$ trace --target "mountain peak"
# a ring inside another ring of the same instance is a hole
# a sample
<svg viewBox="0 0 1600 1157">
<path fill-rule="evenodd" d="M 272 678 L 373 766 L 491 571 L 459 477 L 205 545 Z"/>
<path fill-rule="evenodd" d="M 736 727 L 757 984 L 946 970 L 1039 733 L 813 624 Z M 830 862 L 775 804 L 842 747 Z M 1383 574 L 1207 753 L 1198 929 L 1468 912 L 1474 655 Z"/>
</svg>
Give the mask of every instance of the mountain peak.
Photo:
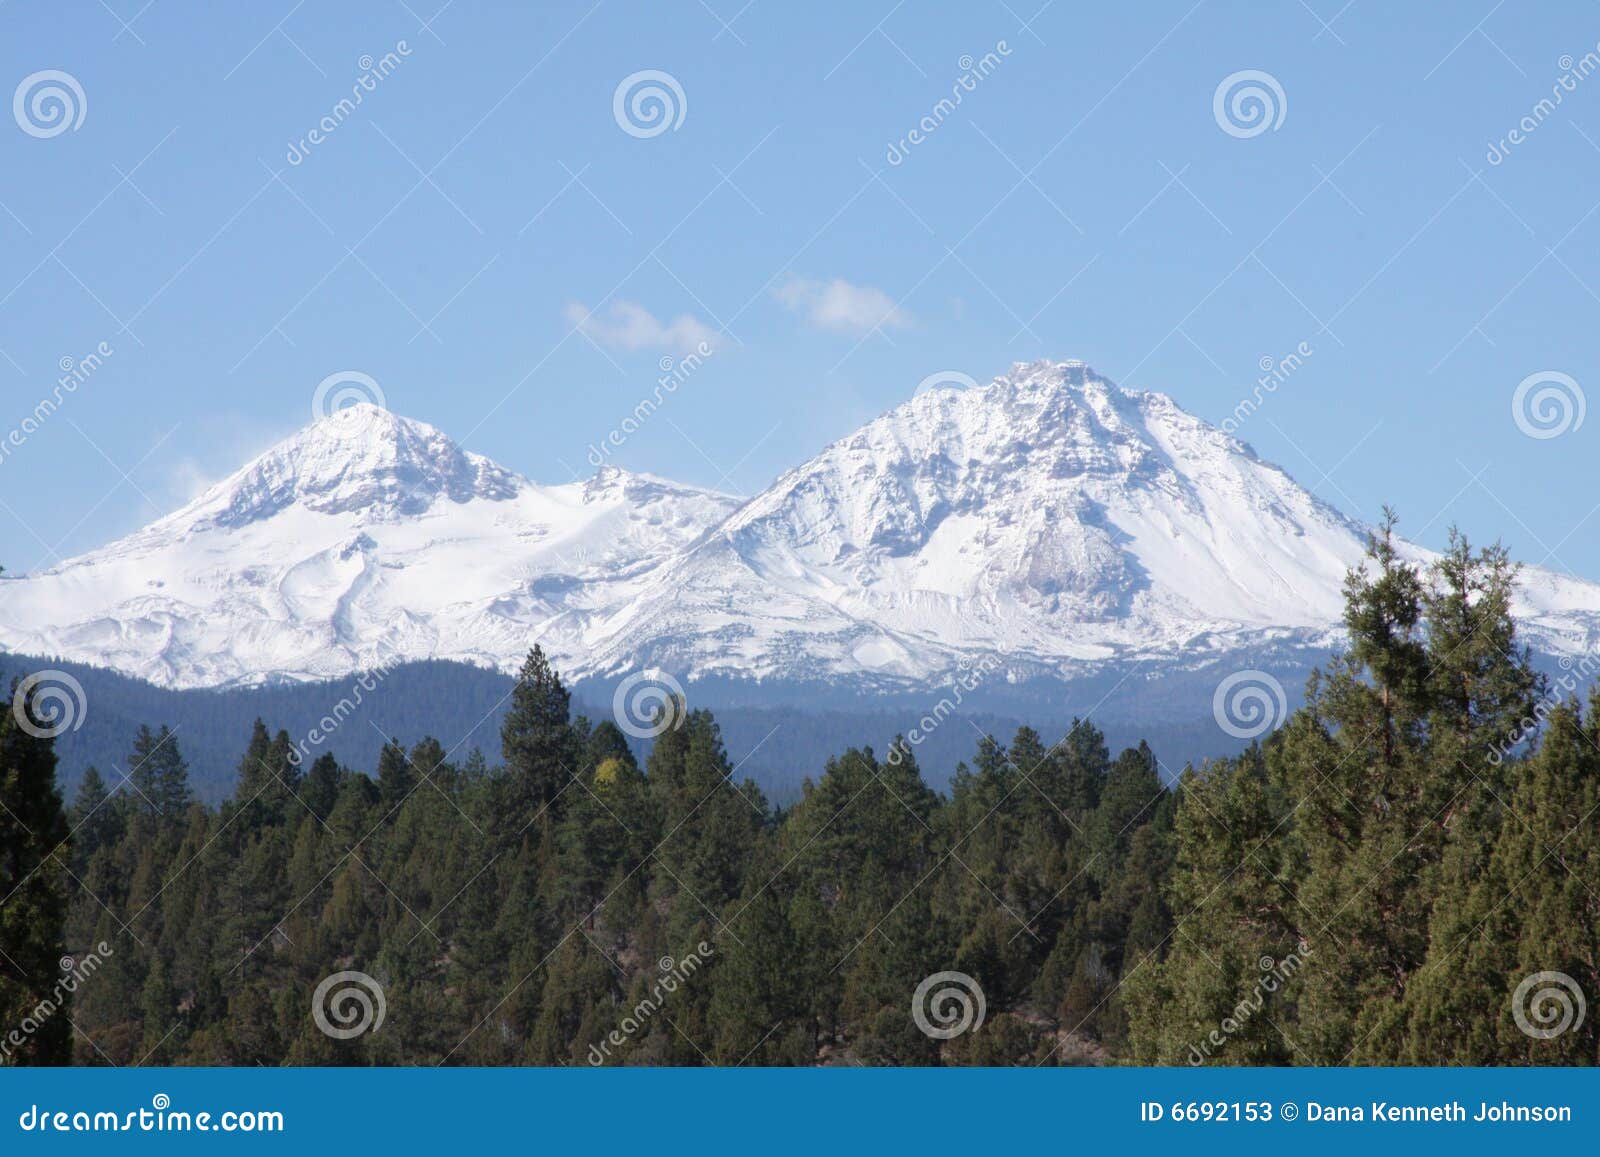
<svg viewBox="0 0 1600 1157">
<path fill-rule="evenodd" d="M 1037 359 L 1030 362 L 1014 362 L 1010 371 L 999 380 L 1023 381 L 1082 386 L 1090 382 L 1111 385 L 1110 381 L 1083 361 L 1075 359 L 1056 360 L 1050 359 Z"/>
<path fill-rule="evenodd" d="M 519 476 L 478 455 L 465 452 L 444 433 L 423 422 L 397 415 L 375 404 L 363 402 L 339 408 L 274 446 L 202 496 L 189 510 L 206 524 L 234 528 L 267 518 L 294 504 L 326 515 L 359 511 L 382 520 L 421 514 L 442 498 L 459 504 L 477 498 L 497 501 L 512 498 L 525 483 Z"/>
<path fill-rule="evenodd" d="M 1127 388 L 1119 385 L 1082 360 L 1041 360 L 1014 363 L 1009 371 L 993 380 L 991 386 L 1012 397 L 1036 401 L 1062 395 L 1083 399 L 1105 400 L 1116 406 L 1127 401 L 1145 403 L 1153 399 L 1170 402 L 1166 395 Z"/>
<path fill-rule="evenodd" d="M 1339 636 L 1344 575 L 1363 555 L 1362 529 L 1231 437 L 1159 393 L 1119 388 L 1082 361 L 1019 362 L 982 387 L 951 373 L 966 389 L 929 388 L 824 449 L 747 501 L 602 464 L 593 478 L 542 487 L 464 450 L 435 428 L 366 403 L 339 408 L 270 449 L 180 512 L 55 569 L 0 584 L 0 648 L 105 665 L 175 687 L 338 676 L 395 659 L 443 658 L 516 669 L 533 640 L 574 680 L 658 667 L 686 680 L 715 678 L 938 687 L 982 660 L 993 684 L 1106 673 L 1128 661 L 1175 673 L 1235 655 L 1256 665 L 1274 649 L 1330 646 Z M 1600 588 L 1529 568 L 1517 609 L 1525 630 L 1552 654 L 1588 653 L 1600 637 Z"/>
<path fill-rule="evenodd" d="M 1182 410 L 1165 395 L 1122 388 L 1081 360 L 1016 361 L 1009 369 L 978 388 L 933 388 L 945 383 L 958 384 L 966 375 L 939 375 L 907 402 L 843 439 L 839 446 L 877 445 L 880 451 L 907 453 L 921 459 L 947 457 L 956 462 L 1005 462 L 1020 458 L 1037 463 L 1042 455 L 1067 456 L 1060 464 L 1069 473 L 1086 466 L 1126 471 L 1152 463 L 1151 423 L 1183 425 L 1205 441 L 1200 420 Z"/>
<path fill-rule="evenodd" d="M 315 434 L 328 437 L 398 437 L 405 428 L 430 434 L 439 432 L 425 423 L 397 415 L 377 403 L 361 401 L 333 409 L 330 413 L 319 417 L 301 431 L 301 436 Z"/>
</svg>

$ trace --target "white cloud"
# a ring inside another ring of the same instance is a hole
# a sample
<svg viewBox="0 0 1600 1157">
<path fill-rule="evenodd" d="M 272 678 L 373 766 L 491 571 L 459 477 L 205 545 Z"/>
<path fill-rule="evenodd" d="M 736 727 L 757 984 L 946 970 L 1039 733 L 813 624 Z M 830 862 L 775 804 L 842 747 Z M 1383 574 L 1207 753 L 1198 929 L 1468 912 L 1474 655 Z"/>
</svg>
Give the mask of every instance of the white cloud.
<svg viewBox="0 0 1600 1157">
<path fill-rule="evenodd" d="M 564 316 L 570 324 L 599 344 L 632 351 L 649 349 L 677 353 L 690 352 L 703 343 L 710 347 L 717 346 L 717 332 L 689 314 L 682 314 L 665 322 L 637 303 L 618 299 L 608 309 L 592 311 L 581 302 L 573 302 L 564 309 Z"/>
<path fill-rule="evenodd" d="M 912 315 L 897 306 L 888 294 L 875 287 L 854 285 L 840 278 L 824 281 L 792 276 L 773 291 L 776 298 L 820 328 L 843 333 L 865 334 L 875 329 L 906 328 L 912 324 Z"/>
</svg>

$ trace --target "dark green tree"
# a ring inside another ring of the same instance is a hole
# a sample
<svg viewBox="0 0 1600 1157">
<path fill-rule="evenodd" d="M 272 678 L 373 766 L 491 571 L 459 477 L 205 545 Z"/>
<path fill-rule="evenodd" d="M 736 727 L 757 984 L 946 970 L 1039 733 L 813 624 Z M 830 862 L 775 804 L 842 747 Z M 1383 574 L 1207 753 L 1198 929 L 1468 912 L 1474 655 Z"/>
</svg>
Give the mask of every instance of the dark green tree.
<svg viewBox="0 0 1600 1157">
<path fill-rule="evenodd" d="M 525 826 L 543 811 L 549 810 L 554 818 L 560 816 L 560 800 L 577 771 L 578 753 L 576 738 L 570 719 L 570 696 L 538 645 L 534 646 L 520 672 L 501 731 L 503 757 L 515 791 L 516 821 Z"/>
<path fill-rule="evenodd" d="M 175 735 L 166 725 L 156 733 L 141 725 L 128 758 L 128 795 L 123 798 L 133 807 L 170 824 L 182 824 L 184 813 L 193 799 L 188 780 L 188 770 Z"/>
<path fill-rule="evenodd" d="M 23 1033 L 23 1041 L 0 1054 L 0 1064 L 67 1064 L 72 1056 L 70 996 L 58 993 L 59 962 L 67 951 L 63 936 L 67 913 L 68 827 L 55 782 L 56 759 L 49 715 L 34 689 L 17 698 L 18 685 L 12 684 L 11 708 L 0 712 L 0 840 L 0 1023 Z"/>
</svg>

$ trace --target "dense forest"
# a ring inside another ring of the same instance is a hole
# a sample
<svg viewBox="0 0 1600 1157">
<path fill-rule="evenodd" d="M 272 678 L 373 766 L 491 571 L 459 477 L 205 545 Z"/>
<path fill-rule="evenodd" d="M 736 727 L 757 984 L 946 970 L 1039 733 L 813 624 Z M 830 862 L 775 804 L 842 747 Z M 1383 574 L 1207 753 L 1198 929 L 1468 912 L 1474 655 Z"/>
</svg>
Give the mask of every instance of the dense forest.
<svg viewBox="0 0 1600 1157">
<path fill-rule="evenodd" d="M 1499 547 L 1475 550 L 1460 537 L 1425 574 L 1395 553 L 1389 524 L 1346 583 L 1348 648 L 1311 680 L 1305 706 L 1245 755 L 1186 770 L 1170 789 L 1146 744 L 1112 755 L 1092 722 L 1078 721 L 1053 743 L 1024 727 L 1003 743 L 983 735 L 944 795 L 923 783 L 910 742 L 842 751 L 789 807 L 776 808 L 736 775 L 711 714 L 668 704 L 643 767 L 614 723 L 572 717 L 569 694 L 536 647 L 512 691 L 497 765 L 433 741 L 384 747 L 371 773 L 299 754 L 296 737 L 255 724 L 230 799 L 216 809 L 195 801 L 178 737 L 164 728 L 137 732 L 122 777 L 87 776 L 69 805 L 55 789 L 55 757 L 28 693 L 0 724 L 0 1064 L 296 1064 L 1596 1064 L 1600 1029 L 1584 1002 L 1600 988 L 1600 700 L 1577 701 L 1581 671 L 1549 682 L 1533 671 L 1509 613 L 1515 570 Z"/>
<path fill-rule="evenodd" d="M 58 670 L 78 682 L 92 708 L 57 738 L 58 780 L 70 800 L 90 765 L 109 777 L 120 769 L 140 724 L 159 720 L 180 737 L 196 800 L 216 807 L 232 797 L 240 751 L 257 717 L 302 738 L 342 699 L 354 706 L 318 748 L 347 766 L 371 770 L 387 738 L 399 737 L 408 747 L 428 735 L 438 736 L 463 759 L 475 747 L 496 752 L 516 673 L 444 660 L 405 661 L 383 669 L 370 694 L 351 695 L 362 675 L 319 681 L 213 688 L 171 688 L 55 656 L 0 655 L 0 674 Z M 1216 677 L 1204 671 L 1152 674 L 1134 665 L 1067 682 L 985 680 L 958 704 L 957 719 L 923 737 L 916 747 L 918 765 L 930 787 L 947 793 L 956 765 L 971 759 L 976 728 L 1006 737 L 1024 723 L 1058 738 L 1076 714 L 1090 714 L 1113 748 L 1148 741 L 1174 775 L 1187 762 L 1237 753 L 1246 743 L 1216 727 L 1209 705 Z M 712 708 L 740 778 L 754 780 L 774 805 L 791 806 L 829 757 L 851 746 L 877 745 L 920 720 L 930 707 L 928 689 L 884 689 L 865 694 L 820 684 L 703 682 L 693 684 L 693 705 Z M 598 720 L 610 714 L 619 677 L 568 683 L 573 711 Z M 1296 682 L 1327 654 L 1296 651 L 1272 656 L 1270 666 Z M 642 761 L 648 754 L 648 738 L 628 736 L 635 755 Z M 783 743 L 764 742 L 776 729 Z"/>
</svg>

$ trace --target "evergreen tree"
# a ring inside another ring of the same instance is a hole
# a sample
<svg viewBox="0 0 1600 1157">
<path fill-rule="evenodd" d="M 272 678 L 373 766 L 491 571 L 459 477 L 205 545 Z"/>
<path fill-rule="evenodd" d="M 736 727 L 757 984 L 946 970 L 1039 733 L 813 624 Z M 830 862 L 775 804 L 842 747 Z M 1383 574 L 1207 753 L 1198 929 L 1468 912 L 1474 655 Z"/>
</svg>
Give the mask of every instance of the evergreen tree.
<svg viewBox="0 0 1600 1157">
<path fill-rule="evenodd" d="M 128 758 L 128 784 L 132 797 L 131 806 L 170 824 L 181 824 L 192 797 L 188 781 L 188 770 L 175 735 L 164 725 L 156 733 L 141 725 Z"/>
<path fill-rule="evenodd" d="M 319 818 L 326 820 L 331 814 L 339 795 L 341 770 L 335 757 L 330 753 L 324 753 L 315 760 L 301 782 L 300 797 L 308 809 Z"/>
<path fill-rule="evenodd" d="M 665 890 L 679 893 L 686 903 L 679 906 L 690 924 L 715 914 L 738 893 L 745 867 L 765 815 L 765 801 L 732 783 L 732 771 L 716 724 L 708 711 L 690 711 L 682 727 L 660 735 L 649 765 L 653 785 L 659 772 L 667 786 L 663 837 L 655 853 Z M 677 927 L 684 943 L 698 940 L 684 922 Z"/>
<path fill-rule="evenodd" d="M 73 834 L 73 859 L 74 871 L 82 874 L 96 853 L 118 843 L 122 829 L 122 814 L 113 802 L 104 779 L 96 767 L 90 766 L 84 773 L 70 813 L 70 823 Z"/>
<path fill-rule="evenodd" d="M 1600 977 L 1595 948 L 1600 942 L 1600 922 L 1592 889 L 1600 873 L 1600 840 L 1592 819 L 1600 809 L 1600 700 L 1592 698 L 1587 722 L 1574 701 L 1556 706 L 1536 754 L 1508 766 L 1515 784 L 1496 834 L 1486 841 L 1487 853 L 1473 855 L 1482 871 L 1448 875 L 1434 907 L 1428 957 L 1405 992 L 1404 1006 L 1388 1015 L 1372 1046 L 1359 1054 L 1375 1063 L 1508 1065 L 1600 1064 L 1600 1032 L 1589 1017 L 1578 1024 L 1575 1013 L 1564 1032 L 1540 1036 L 1560 1022 L 1535 1019 L 1537 1001 L 1548 997 L 1550 1013 L 1575 999 L 1568 983 L 1582 993 L 1596 993 Z M 1543 975 L 1519 996 L 1522 982 Z"/>
<path fill-rule="evenodd" d="M 643 881 L 637 871 L 657 843 L 657 829 L 645 779 L 626 746 L 607 737 L 588 746 L 600 761 L 586 764 L 569 793 L 571 798 L 557 829 L 564 909 L 574 918 L 585 919 L 593 929 L 597 906 L 604 902 L 625 912 L 643 896 Z M 619 742 L 622 735 L 608 722 L 600 730 L 613 732 Z"/>
<path fill-rule="evenodd" d="M 510 709 L 502 725 L 502 752 L 509 774 L 515 786 L 517 817 L 523 824 L 531 823 L 534 817 L 548 808 L 556 818 L 560 813 L 560 801 L 576 771 L 578 757 L 574 732 L 570 722 L 570 696 L 538 645 L 534 646 L 520 672 L 512 694 Z"/>
<path fill-rule="evenodd" d="M 1281 799 L 1271 784 L 1262 752 L 1255 748 L 1236 759 L 1185 772 L 1178 795 L 1176 860 L 1167 896 L 1179 930 L 1129 963 L 1120 999 L 1129 1015 L 1129 1058 L 1142 1064 L 1284 1064 L 1310 1059 L 1297 1053 L 1294 1011 L 1302 994 L 1301 978 L 1326 962 L 1316 957 L 1284 985 L 1273 975 L 1281 960 L 1307 958 L 1300 946 L 1301 912 L 1284 879 L 1283 848 L 1274 844 L 1280 830 Z M 1069 1029 L 1093 1015 L 1097 993 L 1070 992 L 1061 1019 Z M 1270 976 L 1273 992 L 1264 991 Z"/>
<path fill-rule="evenodd" d="M 0 1064 L 67 1064 L 72 1056 L 70 997 L 64 996 L 56 1007 L 56 986 L 66 946 L 62 937 L 68 909 L 65 889 L 68 828 L 55 781 L 56 757 L 46 718 L 42 718 L 35 694 L 29 693 L 15 709 L 0 712 L 0 870 L 0 1024 L 24 1033 L 23 1042 L 0 1055 Z M 15 684 L 9 701 L 17 703 Z"/>
<path fill-rule="evenodd" d="M 54 982 L 57 956 L 117 944 L 73 999 L 76 1051 L 60 1017 L 38 1017 L 40 984 L 0 961 L 0 1010 L 39 1022 L 24 1059 L 126 1064 L 586 1064 L 619 1033 L 603 1064 L 1597 1063 L 1595 1019 L 1545 1034 L 1552 976 L 1588 995 L 1600 988 L 1594 894 L 1600 887 L 1600 704 L 1548 699 L 1509 618 L 1515 574 L 1501 548 L 1475 549 L 1460 537 L 1428 572 L 1407 562 L 1388 522 L 1348 584 L 1350 647 L 1311 680 L 1305 705 L 1259 747 L 1186 773 L 1170 791 L 1155 752 L 1142 743 L 1112 759 L 1100 731 L 1080 719 L 1053 745 L 1025 726 L 1006 743 L 983 735 L 944 798 L 927 787 L 910 741 L 840 752 L 779 811 L 736 775 L 711 713 L 676 708 L 642 770 L 617 726 L 572 718 L 565 688 L 535 649 L 502 734 L 506 765 L 490 768 L 477 751 L 456 767 L 439 741 L 388 742 L 374 765 L 348 772 L 325 752 L 302 775 L 287 734 L 252 728 L 233 798 L 217 809 L 194 804 L 172 732 L 141 730 L 132 760 L 138 791 L 87 773 L 74 803 L 69 851 L 49 747 L 1 716 L 0 885 L 18 896 L 0 905 L 0 946 L 29 972 Z M 387 995 L 385 1029 L 349 1042 L 329 1039 L 309 1017 L 309 995 L 326 976 L 365 970 Z M 947 1042 L 928 1037 L 910 1013 L 911 996 L 930 975 L 964 971 L 988 1003 L 985 1025 Z M 700 964 L 681 980 L 658 961 Z"/>
<path fill-rule="evenodd" d="M 770 854 L 760 858 L 760 870 L 749 876 L 745 891 L 727 920 L 728 934 L 717 938 L 722 957 L 717 963 L 708 1014 L 713 1057 L 721 1065 L 764 1064 L 808 1065 L 814 1061 L 815 1037 L 808 1024 L 805 995 L 801 987 L 805 972 L 796 967 L 800 947 L 785 913 L 782 897 L 768 883 L 781 872 L 781 864 Z"/>
<path fill-rule="evenodd" d="M 381 749 L 378 762 L 377 781 L 380 802 L 386 812 L 390 812 L 408 799 L 418 784 L 419 777 L 406 752 L 397 740 L 391 739 Z"/>
</svg>

